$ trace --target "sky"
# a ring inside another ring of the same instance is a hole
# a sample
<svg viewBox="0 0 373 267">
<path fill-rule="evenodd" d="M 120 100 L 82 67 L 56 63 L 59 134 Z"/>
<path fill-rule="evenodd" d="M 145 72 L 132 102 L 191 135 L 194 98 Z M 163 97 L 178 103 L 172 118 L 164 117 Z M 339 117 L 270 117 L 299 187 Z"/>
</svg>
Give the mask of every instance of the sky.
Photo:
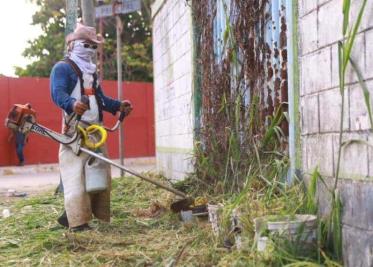
<svg viewBox="0 0 373 267">
<path fill-rule="evenodd" d="M 25 67 L 30 61 L 22 56 L 22 53 L 27 46 L 27 40 L 33 40 L 42 33 L 40 27 L 31 25 L 32 20 L 32 16 L 37 9 L 38 9 L 36 5 L 30 3 L 26 0 L 15 0 L 5 1 L 3 0 L 0 10 L 0 30 L 1 34 L 0 51 L 0 74 L 8 76 L 15 76 L 14 71 L 14 66 Z"/>
</svg>

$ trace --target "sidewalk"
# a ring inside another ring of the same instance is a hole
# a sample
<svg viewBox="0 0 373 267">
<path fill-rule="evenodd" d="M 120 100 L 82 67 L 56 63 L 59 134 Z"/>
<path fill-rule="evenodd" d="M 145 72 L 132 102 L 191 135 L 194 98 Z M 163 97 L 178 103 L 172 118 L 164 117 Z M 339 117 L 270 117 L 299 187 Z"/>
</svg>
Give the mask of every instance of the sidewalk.
<svg viewBox="0 0 373 267">
<path fill-rule="evenodd" d="M 28 165 L 20 167 L 18 166 L 12 166 L 0 167 L 0 195 L 2 195 L 10 189 L 16 190 L 17 192 L 36 193 L 52 189 L 56 187 L 59 183 L 59 169 L 58 164 L 39 164 L 37 165 Z M 131 170 L 138 172 L 156 172 L 156 161 L 154 157 L 147 157 L 145 158 L 132 158 L 124 160 L 124 166 Z M 118 168 L 112 167 L 112 177 L 116 178 L 120 176 L 120 171 Z M 119 163 L 119 160 L 114 160 L 118 163 Z"/>
</svg>

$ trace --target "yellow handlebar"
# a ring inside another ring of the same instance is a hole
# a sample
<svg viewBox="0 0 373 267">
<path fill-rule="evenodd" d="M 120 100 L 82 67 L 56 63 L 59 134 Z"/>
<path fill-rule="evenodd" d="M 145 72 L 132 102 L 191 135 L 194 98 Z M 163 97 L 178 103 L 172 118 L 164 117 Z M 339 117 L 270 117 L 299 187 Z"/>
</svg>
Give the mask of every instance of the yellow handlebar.
<svg viewBox="0 0 373 267">
<path fill-rule="evenodd" d="M 104 145 L 107 139 L 107 131 L 102 126 L 98 125 L 91 125 L 85 129 L 79 125 L 78 128 L 82 134 L 83 138 L 83 143 L 87 148 L 92 149 L 96 149 Z M 97 131 L 99 131 L 101 137 L 100 141 L 94 143 L 89 139 L 89 135 Z"/>
</svg>

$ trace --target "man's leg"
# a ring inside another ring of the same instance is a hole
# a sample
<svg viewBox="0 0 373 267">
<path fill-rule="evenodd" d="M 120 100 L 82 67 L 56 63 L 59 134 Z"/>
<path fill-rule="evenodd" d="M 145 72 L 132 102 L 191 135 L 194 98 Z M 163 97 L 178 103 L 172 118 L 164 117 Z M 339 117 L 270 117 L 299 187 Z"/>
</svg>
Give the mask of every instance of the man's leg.
<svg viewBox="0 0 373 267">
<path fill-rule="evenodd" d="M 64 185 L 64 198 L 65 208 L 68 220 L 69 227 L 78 227 L 87 223 L 92 219 L 92 214 L 89 195 L 85 191 L 84 179 L 83 172 L 85 163 L 87 159 L 86 155 L 82 154 L 79 156 L 75 155 L 68 147 L 61 145 L 60 150 L 59 157 L 61 177 Z"/>
<path fill-rule="evenodd" d="M 17 156 L 19 160 L 19 165 L 21 165 L 21 167 L 24 163 L 24 157 L 23 152 L 24 144 L 20 143 L 17 143 L 16 146 L 16 150 Z"/>
</svg>

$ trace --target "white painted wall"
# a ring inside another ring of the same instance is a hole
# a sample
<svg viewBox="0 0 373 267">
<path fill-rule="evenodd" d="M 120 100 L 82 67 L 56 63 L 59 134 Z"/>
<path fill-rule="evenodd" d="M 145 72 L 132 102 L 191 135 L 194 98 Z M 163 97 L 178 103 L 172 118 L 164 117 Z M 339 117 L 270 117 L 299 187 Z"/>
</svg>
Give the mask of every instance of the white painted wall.
<svg viewBox="0 0 373 267">
<path fill-rule="evenodd" d="M 157 167 L 166 177 L 178 180 L 184 178 L 188 172 L 192 171 L 193 131 L 193 114 L 192 79 L 193 71 L 192 62 L 193 54 L 192 20 L 191 9 L 184 0 L 156 0 L 152 7 L 153 27 L 153 43 L 155 110 L 156 146 Z"/>
<path fill-rule="evenodd" d="M 338 137 L 340 120 L 341 96 L 339 91 L 338 66 L 338 41 L 342 39 L 342 0 L 298 0 L 299 12 L 300 53 L 299 58 L 301 71 L 300 80 L 301 133 L 303 166 L 303 170 L 307 177 L 317 166 L 331 188 L 336 173 L 339 144 Z M 373 195 L 373 148 L 362 142 L 352 144 L 342 150 L 339 190 L 343 207 L 342 217 L 343 233 L 343 257 L 345 266 L 373 266 L 373 211 L 372 207 Z M 347 71 L 345 94 L 345 111 L 343 123 L 344 136 L 343 140 L 360 140 L 373 144 L 373 135 L 370 129 L 369 117 L 364 101 L 362 90 L 357 82 L 357 77 L 350 67 Z M 370 96 L 371 105 L 373 105 L 373 0 L 368 0 L 365 14 L 360 27 L 352 53 L 352 57 L 360 68 L 366 81 Z M 330 196 L 323 187 L 319 186 L 320 213 L 326 213 L 330 206 L 329 200 Z M 352 0 L 351 22 L 355 22 L 358 11 L 363 1 Z"/>
</svg>

